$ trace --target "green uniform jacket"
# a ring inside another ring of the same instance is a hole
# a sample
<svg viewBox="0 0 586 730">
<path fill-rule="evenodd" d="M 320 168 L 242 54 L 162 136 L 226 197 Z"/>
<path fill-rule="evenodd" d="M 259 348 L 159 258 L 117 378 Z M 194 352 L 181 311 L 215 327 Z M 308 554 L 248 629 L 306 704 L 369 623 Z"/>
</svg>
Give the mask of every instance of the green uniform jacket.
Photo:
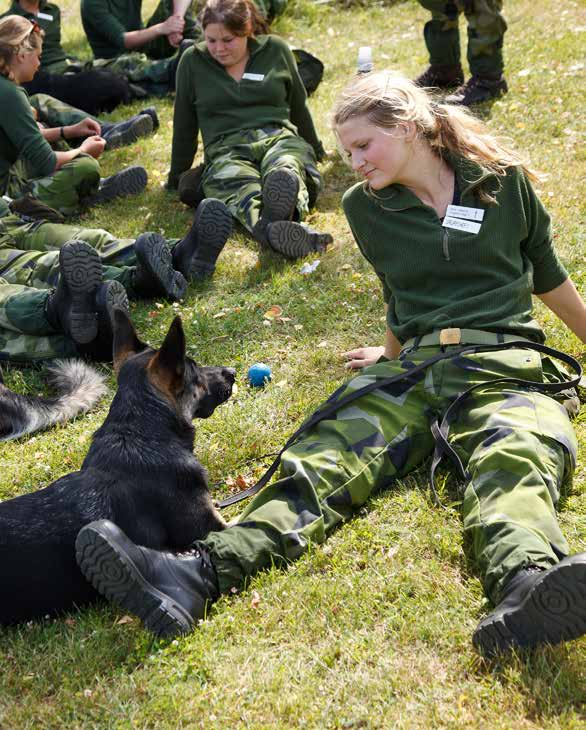
<svg viewBox="0 0 586 730">
<path fill-rule="evenodd" d="M 19 159 L 23 159 L 27 164 L 27 170 L 31 178 L 44 177 L 54 172 L 56 164 L 56 155 L 42 135 L 33 116 L 32 110 L 26 91 L 5 77 L 0 76 L 0 109 L 9 111 L 0 113 L 0 195 L 6 194 L 10 167 Z"/>
<path fill-rule="evenodd" d="M 142 29 L 143 25 L 141 14 L 142 0 L 81 0 L 81 16 L 83 26 L 95 58 L 113 58 L 127 51 L 124 45 L 124 33 Z"/>
<path fill-rule="evenodd" d="M 568 275 L 553 250 L 550 218 L 522 170 L 516 167 L 509 168 L 505 177 L 497 176 L 468 161 L 451 159 L 461 193 L 461 205 L 483 209 L 485 214 L 478 234 L 443 227 L 436 211 L 419 200 L 411 191 L 400 185 L 392 185 L 378 191 L 367 192 L 363 183 L 354 186 L 343 196 L 343 207 L 358 245 L 382 281 L 384 298 L 388 305 L 387 326 L 400 342 L 441 328 L 458 327 L 517 334 L 543 342 L 543 333 L 532 317 L 532 292 L 538 294 L 548 292 L 564 282 Z M 481 204 L 474 193 L 480 182 L 496 195 L 497 205 Z"/>
<path fill-rule="evenodd" d="M 208 52 L 205 43 L 201 43 L 183 53 L 177 72 L 177 88 L 174 111 L 172 155 L 168 187 L 176 187 L 179 176 L 191 167 L 197 148 L 198 133 L 201 128 L 204 148 L 226 135 L 248 129 L 258 129 L 269 126 L 287 128 L 297 133 L 311 145 L 320 159 L 324 151 L 315 129 L 307 101 L 307 96 L 292 52 L 283 40 L 272 35 L 248 39 L 250 56 L 242 80 L 237 83 Z"/>
<path fill-rule="evenodd" d="M 12 15 L 18 15 L 36 21 L 44 32 L 43 47 L 41 58 L 41 68 L 49 71 L 53 67 L 60 66 L 64 67 L 68 57 L 61 45 L 61 14 L 58 6 L 44 0 L 40 0 L 38 15 L 31 13 L 23 9 L 17 1 L 13 0 L 8 11 L 1 16 Z"/>
</svg>

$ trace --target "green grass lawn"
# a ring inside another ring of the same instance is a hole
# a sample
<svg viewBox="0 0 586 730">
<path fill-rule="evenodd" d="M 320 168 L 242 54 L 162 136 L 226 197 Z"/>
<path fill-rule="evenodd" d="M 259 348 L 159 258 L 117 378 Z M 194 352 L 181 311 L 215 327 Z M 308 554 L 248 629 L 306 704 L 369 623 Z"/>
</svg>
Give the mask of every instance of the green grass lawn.
<svg viewBox="0 0 586 730">
<path fill-rule="evenodd" d="M 447 510 L 434 506 L 425 468 L 372 499 L 353 521 L 290 568 L 262 573 L 242 593 L 221 600 L 193 635 L 171 642 L 158 642 L 115 608 L 104 606 L 52 620 L 0 630 L 0 728 L 319 728 L 586 728 L 586 640 L 485 662 L 473 651 L 469 637 L 488 607 L 462 537 L 455 485 L 450 481 L 443 492 Z M 226 479 L 259 477 L 268 459 L 305 416 L 347 377 L 339 353 L 356 345 L 382 343 L 384 320 L 378 280 L 355 247 L 340 207 L 340 196 L 355 178 L 339 159 L 331 157 L 322 166 L 327 186 L 310 221 L 334 234 L 335 244 L 311 276 L 300 275 L 300 263 L 259 255 L 253 242 L 238 232 L 230 239 L 211 282 L 192 287 L 180 305 L 143 301 L 131 309 L 140 333 L 157 345 L 175 314 L 182 314 L 191 354 L 201 362 L 237 367 L 239 393 L 198 428 L 195 450 L 221 495 Z M 586 282 L 584 151 L 584 41 L 586 37 L 586 7 L 583 0 L 513 0 L 504 4 L 509 25 L 505 46 L 510 94 L 481 112 L 494 132 L 508 136 L 547 177 L 538 189 L 554 218 L 557 249 L 582 292 Z M 427 15 L 415 1 L 312 4 L 307 0 L 294 0 L 275 28 L 291 43 L 316 53 L 326 64 L 325 78 L 310 104 L 327 148 L 335 147 L 328 121 L 334 98 L 354 73 L 358 46 L 372 45 L 376 68 L 391 67 L 413 77 L 427 64 L 421 31 Z M 163 186 L 170 159 L 172 99 L 157 102 L 162 126 L 155 136 L 104 156 L 103 167 L 108 174 L 126 164 L 143 164 L 150 175 L 145 194 L 84 215 L 84 225 L 106 228 L 121 236 L 134 236 L 146 228 L 179 237 L 187 229 L 192 215 Z M 110 398 L 88 416 L 46 433 L 0 446 L 0 500 L 37 489 L 80 466 L 94 431 L 104 419 Z M 586 550 L 586 419 L 583 412 L 576 425 L 582 453 L 571 492 L 564 501 L 559 520 L 574 552 Z M 537 308 L 552 344 L 586 360 L 586 348 L 541 307 Z M 75 1 L 62 1 L 65 45 L 72 52 L 88 56 Z M 273 366 L 273 382 L 265 390 L 251 390 L 245 383 L 246 369 L 259 359 Z M 8 369 L 6 383 L 25 393 L 44 389 L 41 374 Z M 267 320 L 263 315 L 273 304 L 283 307 L 282 320 Z M 118 120 L 141 108 L 137 105 L 111 114 Z M 2 600 L 11 599 L 0 585 Z"/>
</svg>

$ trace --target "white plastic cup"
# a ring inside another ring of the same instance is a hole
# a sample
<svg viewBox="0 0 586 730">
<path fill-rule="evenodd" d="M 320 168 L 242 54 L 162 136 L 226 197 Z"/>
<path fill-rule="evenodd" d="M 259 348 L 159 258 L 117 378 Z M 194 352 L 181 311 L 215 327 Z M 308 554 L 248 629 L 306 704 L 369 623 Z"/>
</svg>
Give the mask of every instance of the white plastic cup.
<svg viewBox="0 0 586 730">
<path fill-rule="evenodd" d="M 367 73 L 373 70 L 372 49 L 369 45 L 364 47 L 360 47 L 358 52 L 357 74 Z"/>
</svg>

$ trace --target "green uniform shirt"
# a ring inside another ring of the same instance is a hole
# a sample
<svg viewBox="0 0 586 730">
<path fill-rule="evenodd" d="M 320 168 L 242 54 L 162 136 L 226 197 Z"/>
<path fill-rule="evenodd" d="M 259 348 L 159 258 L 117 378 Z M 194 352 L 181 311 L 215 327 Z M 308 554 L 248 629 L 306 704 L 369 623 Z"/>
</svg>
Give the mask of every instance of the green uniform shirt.
<svg viewBox="0 0 586 730">
<path fill-rule="evenodd" d="M 66 66 L 67 55 L 61 45 L 61 15 L 59 7 L 53 3 L 40 0 L 39 9 L 37 14 L 26 11 L 20 5 L 17 0 L 13 0 L 8 11 L 0 17 L 15 14 L 36 21 L 40 27 L 44 31 L 43 46 L 41 58 L 41 68 L 48 70 L 57 66 Z"/>
<path fill-rule="evenodd" d="M 10 167 L 19 159 L 23 159 L 27 164 L 27 170 L 31 178 L 44 177 L 53 173 L 56 165 L 56 155 L 42 135 L 34 118 L 26 91 L 5 77 L 0 75 L 0 109 L 11 111 L 0 115 L 0 195 L 6 194 Z"/>
<path fill-rule="evenodd" d="M 191 167 L 197 148 L 198 133 L 201 128 L 204 148 L 226 135 L 248 129 L 260 129 L 267 126 L 285 127 L 297 133 L 312 146 L 319 158 L 323 152 L 307 103 L 307 95 L 299 75 L 294 57 L 287 44 L 277 36 L 267 35 L 249 39 L 248 44 L 250 55 L 241 82 L 235 81 L 220 63 L 214 60 L 207 50 L 205 43 L 201 43 L 186 51 L 181 58 L 177 73 L 173 128 L 173 139 L 169 187 L 176 187 L 179 176 Z"/>
<path fill-rule="evenodd" d="M 81 12 L 82 24 L 93 53 L 96 58 L 113 58 L 123 53 L 127 50 L 124 45 L 124 33 L 142 29 L 143 25 L 141 14 L 142 0 L 81 0 Z"/>
<path fill-rule="evenodd" d="M 368 192 L 363 183 L 354 186 L 343 196 L 343 207 L 358 245 L 382 281 L 384 298 L 388 305 L 387 326 L 401 342 L 442 328 L 457 327 L 518 334 L 542 342 L 544 334 L 532 317 L 532 292 L 538 294 L 548 292 L 564 282 L 568 275 L 558 259 L 552 245 L 550 218 L 521 169 L 512 166 L 505 177 L 499 177 L 463 160 L 450 160 L 456 172 L 461 198 L 460 205 L 485 210 L 478 235 L 444 227 L 435 210 L 422 202 L 408 189 L 400 185 L 391 185 L 381 190 Z M 481 181 L 496 197 L 497 205 L 481 204 L 474 193 Z"/>
</svg>

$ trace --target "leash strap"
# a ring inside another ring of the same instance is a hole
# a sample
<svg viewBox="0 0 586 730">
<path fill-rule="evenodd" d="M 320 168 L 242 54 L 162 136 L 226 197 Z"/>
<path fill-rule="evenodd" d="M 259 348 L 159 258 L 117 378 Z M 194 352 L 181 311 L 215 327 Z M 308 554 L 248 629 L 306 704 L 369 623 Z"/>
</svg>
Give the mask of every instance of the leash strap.
<svg viewBox="0 0 586 730">
<path fill-rule="evenodd" d="M 311 415 L 293 434 L 279 452 L 274 461 L 256 484 L 219 502 L 217 506 L 223 508 L 239 502 L 258 493 L 268 482 L 280 464 L 282 455 L 297 439 L 301 434 L 353 401 L 375 390 L 384 389 L 398 382 L 409 381 L 414 385 L 424 377 L 424 372 L 435 363 L 462 355 L 513 349 L 531 349 L 558 359 L 570 367 L 577 375 L 573 379 L 559 383 L 539 383 L 512 378 L 502 378 L 473 386 L 459 395 L 446 411 L 440 427 L 436 421 L 430 425 L 436 441 L 436 450 L 433 461 L 437 460 L 435 467 L 432 461 L 432 489 L 437 500 L 434 481 L 435 470 L 444 455 L 449 455 L 456 465 L 460 474 L 466 480 L 467 474 L 457 454 L 449 444 L 447 438 L 449 429 L 446 419 L 456 404 L 461 403 L 475 388 L 499 382 L 515 383 L 547 393 L 556 393 L 578 385 L 582 374 L 582 367 L 576 359 L 569 355 L 543 345 L 522 340 L 499 344 L 467 346 L 449 351 L 442 351 L 415 366 L 404 360 L 405 372 L 391 376 L 379 378 L 337 400 L 337 395 L 348 387 L 345 383 L 328 398 L 325 404 Z"/>
</svg>

